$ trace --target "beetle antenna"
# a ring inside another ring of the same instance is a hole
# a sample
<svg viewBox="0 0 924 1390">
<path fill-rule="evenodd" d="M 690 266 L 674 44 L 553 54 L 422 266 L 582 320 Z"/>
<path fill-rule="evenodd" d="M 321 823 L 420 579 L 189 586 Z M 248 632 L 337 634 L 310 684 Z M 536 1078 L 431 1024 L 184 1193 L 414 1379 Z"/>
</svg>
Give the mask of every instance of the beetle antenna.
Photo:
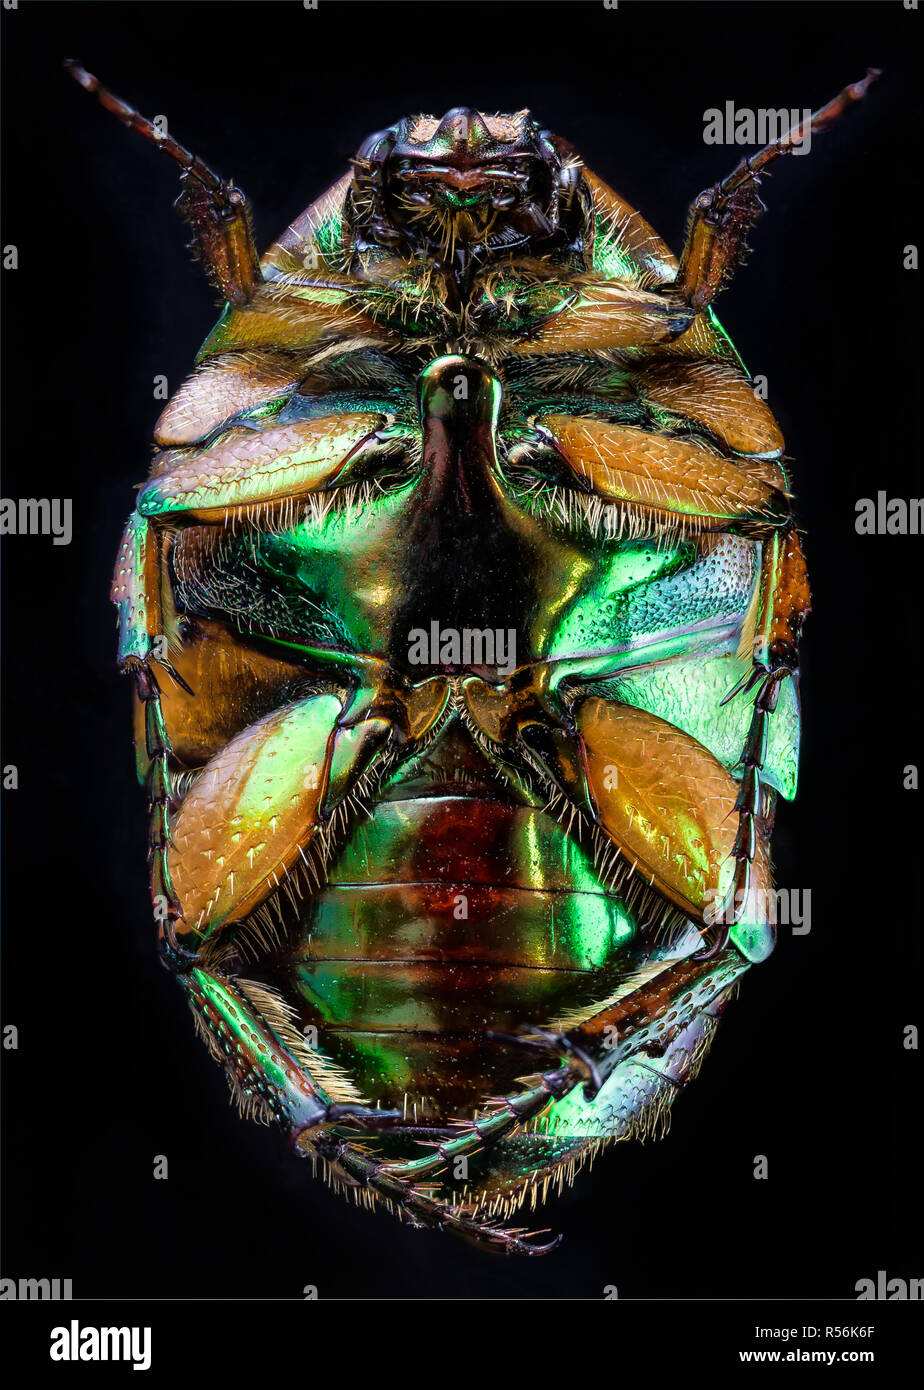
<svg viewBox="0 0 924 1390">
<path fill-rule="evenodd" d="M 175 207 L 193 229 L 193 251 L 204 267 L 209 278 L 229 302 L 238 305 L 246 303 L 263 280 L 253 239 L 249 206 L 243 193 L 230 182 L 225 182 L 203 161 L 105 87 L 75 60 L 65 60 L 64 67 L 76 81 L 124 124 L 161 150 L 181 166 L 183 189 Z"/>
</svg>

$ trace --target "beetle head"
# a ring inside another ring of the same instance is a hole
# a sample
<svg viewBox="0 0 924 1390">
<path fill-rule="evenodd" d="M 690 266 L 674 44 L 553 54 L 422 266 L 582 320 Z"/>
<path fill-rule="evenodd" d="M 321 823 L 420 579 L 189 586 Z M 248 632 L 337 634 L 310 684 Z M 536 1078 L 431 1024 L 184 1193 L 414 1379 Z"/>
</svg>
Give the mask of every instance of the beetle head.
<svg viewBox="0 0 924 1390">
<path fill-rule="evenodd" d="M 438 120 L 429 116 L 410 117 L 367 138 L 354 159 L 353 202 L 355 226 L 369 241 L 387 246 L 402 243 L 452 252 L 456 246 L 506 250 L 529 241 L 549 242 L 568 234 L 581 179 L 581 163 L 568 144 L 541 127 L 527 112 L 489 116 L 467 107 L 455 107 Z"/>
</svg>

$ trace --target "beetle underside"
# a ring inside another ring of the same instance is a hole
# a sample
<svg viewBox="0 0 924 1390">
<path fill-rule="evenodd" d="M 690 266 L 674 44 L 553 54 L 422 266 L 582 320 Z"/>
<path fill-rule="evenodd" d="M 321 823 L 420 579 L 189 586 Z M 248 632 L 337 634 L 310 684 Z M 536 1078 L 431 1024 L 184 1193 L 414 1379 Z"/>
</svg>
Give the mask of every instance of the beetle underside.
<svg viewBox="0 0 924 1390">
<path fill-rule="evenodd" d="M 243 1113 L 282 1125 L 296 1147 L 360 1200 L 511 1252 L 542 1253 L 509 1218 L 570 1178 L 605 1142 L 660 1133 L 677 1094 L 695 1077 L 741 974 L 773 949 L 769 841 L 777 797 L 794 795 L 798 744 L 797 643 L 809 596 L 777 426 L 710 310 L 759 214 L 758 171 L 799 137 L 795 131 L 696 200 L 679 264 L 646 222 L 527 113 L 492 117 L 458 107 L 440 120 L 417 116 L 369 138 L 346 175 L 257 260 L 243 197 L 170 139 L 165 150 L 185 167 L 180 209 L 228 306 L 156 427 L 157 455 L 126 532 L 113 591 L 121 617 L 121 662 L 136 675 L 139 768 L 151 792 L 152 889 L 165 960 L 187 990 L 200 1033 L 226 1070 Z M 148 135 L 147 123 L 78 68 L 74 74 L 129 125 Z M 819 130 L 866 89 L 868 77 L 812 118 Z"/>
</svg>

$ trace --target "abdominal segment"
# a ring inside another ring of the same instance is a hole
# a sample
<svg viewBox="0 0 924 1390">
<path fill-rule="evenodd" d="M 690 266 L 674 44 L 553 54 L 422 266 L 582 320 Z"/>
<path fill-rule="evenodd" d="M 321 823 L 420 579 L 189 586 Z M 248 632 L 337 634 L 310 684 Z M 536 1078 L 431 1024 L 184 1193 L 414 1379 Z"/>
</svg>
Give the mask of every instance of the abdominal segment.
<svg viewBox="0 0 924 1390">
<path fill-rule="evenodd" d="M 328 693 L 288 705 L 238 735 L 197 775 L 174 821 L 168 864 L 187 930 L 204 935 L 216 967 L 270 993 L 297 1028 L 371 1102 L 392 1108 L 408 1104 L 434 1117 L 476 1107 L 485 1095 L 513 1087 L 526 1068 L 521 1049 L 501 1039 L 521 1027 L 592 1020 L 627 984 L 697 949 L 709 904 L 719 904 L 733 865 L 735 779 L 694 739 L 648 712 L 592 696 L 576 706 L 570 738 L 587 786 L 580 806 L 574 783 L 557 789 L 515 774 L 517 744 L 492 748 L 449 707 L 425 736 L 396 744 L 388 720 L 370 718 L 342 728 L 345 698 Z M 762 849 L 756 858 L 755 884 L 767 887 L 768 869 Z"/>
<path fill-rule="evenodd" d="M 357 825 L 334 864 L 325 890 L 301 910 L 284 943 L 257 962 L 256 979 L 279 990 L 295 1007 L 301 1028 L 315 1026 L 324 1052 L 350 1072 L 362 1092 L 391 1107 L 409 1101 L 432 1109 L 470 1107 L 497 1085 L 512 1085 L 525 1066 L 521 1053 L 489 1039 L 490 1031 L 512 1032 L 525 1020 L 545 1021 L 566 1010 L 592 1009 L 627 958 L 636 934 L 634 920 L 618 896 L 605 892 L 590 858 L 542 808 L 474 797 L 435 797 L 382 801 Z"/>
</svg>

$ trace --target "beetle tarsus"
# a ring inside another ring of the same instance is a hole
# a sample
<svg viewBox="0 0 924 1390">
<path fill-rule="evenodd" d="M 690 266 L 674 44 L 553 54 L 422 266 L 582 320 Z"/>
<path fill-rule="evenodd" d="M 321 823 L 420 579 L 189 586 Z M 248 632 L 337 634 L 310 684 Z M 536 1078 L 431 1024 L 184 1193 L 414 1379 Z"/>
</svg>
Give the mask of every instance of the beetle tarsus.
<svg viewBox="0 0 924 1390">
<path fill-rule="evenodd" d="M 551 1252 L 560 1242 L 560 1235 L 542 1244 L 531 1244 L 531 1237 L 543 1232 L 529 1232 L 524 1228 L 505 1228 L 463 1213 L 443 1200 L 429 1195 L 416 1183 L 393 1176 L 376 1158 L 334 1133 L 319 1134 L 313 1141 L 314 1149 L 340 1180 L 352 1187 L 363 1188 L 399 1208 L 406 1221 L 415 1226 L 448 1231 L 472 1242 L 482 1249 L 499 1253 L 536 1257 Z"/>
</svg>

